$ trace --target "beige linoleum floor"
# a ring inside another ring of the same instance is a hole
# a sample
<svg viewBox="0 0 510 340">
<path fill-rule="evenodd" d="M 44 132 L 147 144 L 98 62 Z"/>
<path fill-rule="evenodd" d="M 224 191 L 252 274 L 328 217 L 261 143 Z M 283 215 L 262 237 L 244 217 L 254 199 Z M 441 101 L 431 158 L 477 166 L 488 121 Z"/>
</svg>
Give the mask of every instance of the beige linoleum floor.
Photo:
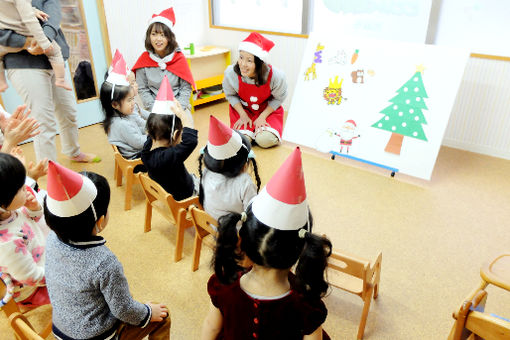
<svg viewBox="0 0 510 340">
<path fill-rule="evenodd" d="M 510 161 L 442 147 L 430 182 L 416 180 L 398 174 L 394 179 L 387 173 L 346 160 L 331 160 L 326 156 L 305 150 L 303 160 L 308 196 L 315 222 L 315 231 L 329 235 L 335 248 L 368 258 L 375 257 L 379 250 L 383 252 L 382 273 L 379 298 L 371 305 L 364 339 L 446 339 L 453 322 L 451 314 L 461 301 L 479 283 L 479 268 L 483 262 L 510 250 Z M 104 233 L 108 245 L 122 263 L 134 297 L 143 302 L 150 300 L 165 302 L 170 306 L 172 321 L 172 339 L 198 339 L 202 322 L 208 307 L 206 283 L 211 273 L 207 263 L 212 252 L 205 247 L 198 272 L 190 272 L 194 232 L 190 230 L 185 235 L 183 260 L 174 264 L 175 228 L 154 212 L 152 231 L 144 234 L 144 197 L 139 185 L 134 186 L 131 211 L 123 211 L 125 187 L 115 187 L 113 179 L 113 154 L 99 125 L 80 129 L 80 142 L 84 151 L 95 152 L 104 159 L 101 163 L 88 165 L 72 164 L 61 155 L 61 163 L 77 171 L 86 169 L 98 172 L 107 177 L 112 187 L 111 220 Z M 333 289 L 325 299 L 329 312 L 325 327 L 333 339 L 355 339 L 362 307 L 361 298 Z M 227 123 L 228 104 L 224 102 L 199 108 L 194 116 L 199 132 L 199 147 L 186 162 L 188 169 L 196 173 L 198 149 L 205 144 L 208 130 L 208 117 L 212 113 Z M 268 150 L 255 149 L 263 185 L 292 150 L 289 145 Z M 510 317 L 510 293 L 490 287 L 487 309 L 501 316 Z M 43 307 L 28 314 L 37 325 L 48 315 L 48 309 Z M 3 313 L 0 317 L 0 339 L 12 339 Z M 33 155 L 32 144 L 23 146 L 29 158 Z"/>
</svg>

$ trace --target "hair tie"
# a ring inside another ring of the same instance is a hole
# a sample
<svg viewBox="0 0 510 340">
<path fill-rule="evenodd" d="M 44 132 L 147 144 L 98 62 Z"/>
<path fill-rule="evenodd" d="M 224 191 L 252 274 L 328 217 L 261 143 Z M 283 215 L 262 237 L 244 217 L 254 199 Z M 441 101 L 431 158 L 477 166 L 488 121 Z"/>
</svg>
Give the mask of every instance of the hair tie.
<svg viewBox="0 0 510 340">
<path fill-rule="evenodd" d="M 205 146 L 201 148 L 200 151 L 200 155 L 203 155 L 205 150 Z"/>
<path fill-rule="evenodd" d="M 247 220 L 247 215 L 245 211 L 244 210 L 241 214 L 241 221 L 244 222 Z"/>
<path fill-rule="evenodd" d="M 309 232 L 305 229 L 300 229 L 298 233 L 299 238 L 300 238 L 304 239 L 306 235 Z"/>
<path fill-rule="evenodd" d="M 254 152 L 252 151 L 254 150 L 250 150 L 248 154 L 248 159 L 255 159 L 255 157 L 256 157 Z"/>
</svg>

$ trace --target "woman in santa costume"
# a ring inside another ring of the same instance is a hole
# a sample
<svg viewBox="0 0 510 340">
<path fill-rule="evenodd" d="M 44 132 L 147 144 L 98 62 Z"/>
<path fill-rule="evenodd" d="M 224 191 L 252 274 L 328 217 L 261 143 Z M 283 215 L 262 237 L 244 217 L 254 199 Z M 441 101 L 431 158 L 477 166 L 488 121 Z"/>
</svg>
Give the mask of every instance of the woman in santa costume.
<svg viewBox="0 0 510 340">
<path fill-rule="evenodd" d="M 190 111 L 190 97 L 195 86 L 193 78 L 188 64 L 184 55 L 178 45 L 172 29 L 175 23 L 175 15 L 172 7 L 163 11 L 159 14 L 154 14 L 149 23 L 149 26 L 146 32 L 145 46 L 146 50 L 138 59 L 132 69 L 136 76 L 136 81 L 139 87 L 139 93 L 146 110 L 151 110 L 157 95 L 159 88 L 164 76 L 166 75 L 171 84 L 174 95 L 184 109 Z"/>
<path fill-rule="evenodd" d="M 283 128 L 284 109 L 281 105 L 287 95 L 287 85 L 284 73 L 268 64 L 267 60 L 268 52 L 274 47 L 274 42 L 253 31 L 246 39 L 239 44 L 239 57 L 236 63 L 225 70 L 223 84 L 223 90 L 230 105 L 229 110 L 231 127 L 254 140 L 261 148 L 268 148 L 279 144 Z"/>
</svg>

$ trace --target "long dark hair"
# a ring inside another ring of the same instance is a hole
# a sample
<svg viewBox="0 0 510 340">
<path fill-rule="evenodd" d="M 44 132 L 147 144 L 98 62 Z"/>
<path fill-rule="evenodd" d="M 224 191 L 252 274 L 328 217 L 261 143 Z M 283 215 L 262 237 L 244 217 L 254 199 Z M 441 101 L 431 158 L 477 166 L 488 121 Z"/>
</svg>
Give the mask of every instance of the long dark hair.
<svg viewBox="0 0 510 340">
<path fill-rule="evenodd" d="M 120 105 L 122 100 L 124 100 L 128 95 L 131 89 L 131 86 L 115 85 L 114 92 L 112 98 L 112 88 L 114 85 L 110 83 L 105 81 L 102 85 L 100 91 L 100 100 L 105 117 L 102 122 L 102 126 L 106 134 L 108 134 L 110 129 L 111 124 L 114 117 L 118 117 L 125 118 L 125 116 L 117 110 L 113 108 L 112 104 L 116 103 Z"/>
<path fill-rule="evenodd" d="M 247 219 L 243 222 L 238 235 L 236 226 L 241 218 L 241 214 L 233 213 L 220 217 L 219 222 L 219 231 L 212 263 L 215 273 L 220 281 L 225 284 L 230 284 L 238 278 L 238 272 L 244 269 L 239 264 L 244 254 L 256 264 L 265 267 L 279 269 L 290 269 L 297 261 L 295 289 L 308 297 L 321 297 L 325 295 L 329 286 L 324 277 L 327 264 L 327 259 L 331 254 L 332 245 L 328 239 L 311 233 L 312 223 L 311 213 L 309 217 L 309 223 L 301 228 L 310 230 L 300 239 L 298 230 L 279 230 L 269 227 L 258 220 L 253 213 L 250 205 L 246 211 Z M 240 237 L 240 249 L 236 248 Z"/>
<path fill-rule="evenodd" d="M 254 55 L 255 67 L 255 78 L 254 76 L 255 85 L 260 86 L 266 83 L 267 80 L 266 75 L 268 71 L 268 67 L 266 63 L 265 63 L 258 57 Z M 237 61 L 236 62 L 233 68 L 236 73 L 241 77 L 241 73 L 239 65 Z"/>
<path fill-rule="evenodd" d="M 177 116 L 173 117 L 172 115 L 160 114 L 151 113 L 148 118 L 146 126 L 148 134 L 152 139 L 153 141 L 158 140 L 168 140 L 171 145 L 177 140 L 179 136 L 182 132 L 183 127 L 181 119 Z M 172 131 L 177 131 L 178 133 L 174 139 L 172 135 Z M 175 121 L 175 127 L 174 124 L 174 119 Z"/>
<path fill-rule="evenodd" d="M 10 205 L 16 195 L 25 183 L 26 175 L 26 171 L 24 166 L 18 158 L 6 153 L 0 153 L 0 181 L 1 185 L 0 196 L 0 207 L 5 208 Z"/>
<path fill-rule="evenodd" d="M 258 169 L 256 161 L 254 158 L 248 158 L 248 155 L 251 150 L 251 144 L 245 136 L 236 131 L 232 133 L 237 133 L 241 136 L 243 145 L 233 157 L 223 160 L 218 160 L 212 157 L 209 152 L 207 146 L 204 149 L 204 153 L 198 157 L 199 165 L 198 170 L 200 178 L 199 200 L 202 205 L 203 201 L 202 172 L 202 164 L 211 171 L 222 174 L 227 177 L 233 178 L 239 175 L 247 162 L 251 161 L 253 167 L 253 171 L 257 187 L 257 193 L 260 189 L 261 181 L 258 173 Z"/>
<path fill-rule="evenodd" d="M 91 240 L 93 229 L 97 221 L 95 217 L 91 206 L 81 213 L 71 217 L 59 217 L 50 212 L 47 206 L 47 197 L 44 200 L 44 212 L 45 220 L 50 229 L 54 231 L 57 235 L 64 243 L 75 242 L 82 242 Z M 96 173 L 83 171 L 79 173 L 89 178 L 93 182 L 97 189 L 97 195 L 93 203 L 97 218 L 102 216 L 106 216 L 110 200 L 110 188 L 108 182 L 105 177 Z"/>
<path fill-rule="evenodd" d="M 154 49 L 151 43 L 150 37 L 153 27 L 156 33 L 163 33 L 168 40 L 168 44 L 165 51 L 165 55 L 172 53 L 178 46 L 175 35 L 165 24 L 157 22 L 153 22 L 155 23 L 150 24 L 146 32 L 145 42 L 145 46 L 146 50 L 152 52 L 154 55 L 155 53 Z"/>
</svg>

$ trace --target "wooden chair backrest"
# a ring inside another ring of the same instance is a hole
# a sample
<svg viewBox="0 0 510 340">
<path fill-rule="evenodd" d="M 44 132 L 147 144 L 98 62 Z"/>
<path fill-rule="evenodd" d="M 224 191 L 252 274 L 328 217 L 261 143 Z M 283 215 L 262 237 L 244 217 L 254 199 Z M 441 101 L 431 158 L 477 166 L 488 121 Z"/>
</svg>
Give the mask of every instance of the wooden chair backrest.
<svg viewBox="0 0 510 340">
<path fill-rule="evenodd" d="M 329 267 L 333 269 L 344 273 L 358 278 L 366 282 L 370 265 L 369 261 L 363 260 L 350 256 L 346 254 L 342 254 L 335 252 L 333 252 L 330 257 L 328 264 L 328 268 Z"/>
<path fill-rule="evenodd" d="M 139 164 L 143 164 L 143 163 L 140 158 L 134 159 L 127 159 L 123 157 L 123 156 L 118 149 L 117 145 L 110 144 L 112 147 L 114 152 L 114 156 L 117 161 L 121 167 L 123 167 L 127 165 L 130 165 L 135 166 Z"/>
<path fill-rule="evenodd" d="M 44 340 L 44 338 L 42 337 L 35 331 L 30 323 L 23 314 L 17 312 L 9 315 L 9 323 L 11 327 L 15 332 L 16 336 L 21 340 Z"/>
<path fill-rule="evenodd" d="M 173 218 L 177 222 L 177 217 L 181 208 L 186 210 L 192 204 L 200 205 L 199 204 L 197 195 L 192 197 L 181 201 L 176 201 L 171 194 L 167 193 L 162 186 L 155 181 L 150 178 L 147 173 L 138 173 L 139 179 L 145 194 L 148 200 L 151 204 L 157 200 L 166 203 L 171 212 Z"/>
<path fill-rule="evenodd" d="M 209 234 L 217 236 L 217 230 L 216 228 L 218 224 L 217 221 L 208 214 L 203 210 L 198 208 L 195 206 L 191 206 L 189 210 L 193 224 L 197 227 L 197 231 L 201 239 Z"/>
</svg>

